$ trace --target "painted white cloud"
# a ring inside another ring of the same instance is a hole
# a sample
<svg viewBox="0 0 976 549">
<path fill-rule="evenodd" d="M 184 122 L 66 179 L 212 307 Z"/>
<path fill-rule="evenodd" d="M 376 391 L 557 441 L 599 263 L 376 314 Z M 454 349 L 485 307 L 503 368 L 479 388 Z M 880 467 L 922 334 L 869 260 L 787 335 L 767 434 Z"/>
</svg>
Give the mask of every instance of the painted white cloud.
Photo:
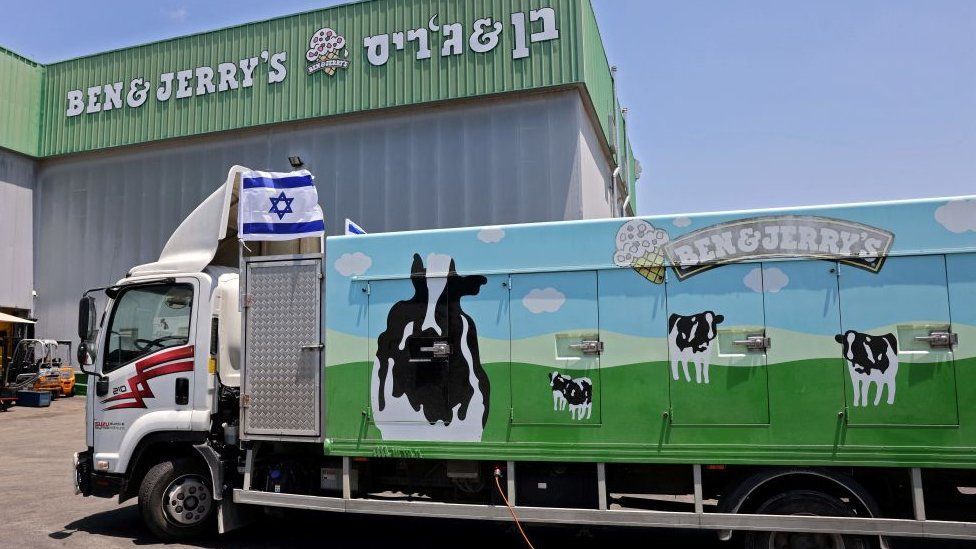
<svg viewBox="0 0 976 549">
<path fill-rule="evenodd" d="M 368 256 L 360 252 L 351 253 L 342 254 L 335 262 L 333 267 L 343 276 L 363 275 L 372 265 L 372 259 Z"/>
<path fill-rule="evenodd" d="M 940 224 L 953 233 L 976 232 L 976 200 L 970 199 L 958 200 L 951 201 L 936 209 L 935 214 L 935 218 Z"/>
<path fill-rule="evenodd" d="M 748 272 L 743 279 L 745 286 L 754 291 L 760 293 L 764 290 L 770 293 L 777 293 L 787 286 L 789 282 L 789 277 L 780 269 L 775 267 L 763 269 L 756 267 Z"/>
<path fill-rule="evenodd" d="M 686 216 L 681 216 L 673 219 L 673 224 L 677 227 L 681 228 L 689 226 L 691 223 L 691 219 Z"/>
<path fill-rule="evenodd" d="M 477 238 L 484 243 L 499 243 L 505 236 L 505 232 L 503 229 L 496 227 L 487 227 L 480 230 L 477 235 Z"/>
<path fill-rule="evenodd" d="M 563 293 L 551 287 L 541 289 L 533 289 L 522 300 L 523 305 L 531 312 L 535 314 L 546 313 L 553 313 L 557 311 L 564 305 L 566 298 Z"/>
</svg>

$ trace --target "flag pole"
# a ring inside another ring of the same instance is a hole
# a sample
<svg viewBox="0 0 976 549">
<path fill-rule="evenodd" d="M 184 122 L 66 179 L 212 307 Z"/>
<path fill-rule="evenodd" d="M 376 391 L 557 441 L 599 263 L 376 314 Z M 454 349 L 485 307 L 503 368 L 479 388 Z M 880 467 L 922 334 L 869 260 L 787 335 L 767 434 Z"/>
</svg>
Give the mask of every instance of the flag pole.
<svg viewBox="0 0 976 549">
<path fill-rule="evenodd" d="M 242 172 L 237 172 L 234 184 L 238 190 L 237 219 L 237 228 L 239 281 L 238 296 L 238 312 L 243 313 L 245 307 L 246 285 L 246 270 L 244 262 L 243 218 L 242 216 L 243 196 L 243 181 Z M 243 365 L 243 349 L 242 347 L 240 360 Z"/>
</svg>

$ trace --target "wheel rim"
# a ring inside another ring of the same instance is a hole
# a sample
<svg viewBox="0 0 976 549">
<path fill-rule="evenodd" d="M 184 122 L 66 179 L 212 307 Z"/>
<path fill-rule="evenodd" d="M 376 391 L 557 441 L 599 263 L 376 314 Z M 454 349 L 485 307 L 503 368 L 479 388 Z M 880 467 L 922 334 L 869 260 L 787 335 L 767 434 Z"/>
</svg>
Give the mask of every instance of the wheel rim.
<svg viewBox="0 0 976 549">
<path fill-rule="evenodd" d="M 844 537 L 838 534 L 820 533 L 808 533 L 774 532 L 769 538 L 769 549 L 845 549 Z M 809 516 L 816 516 L 800 513 L 794 515 Z"/>
<path fill-rule="evenodd" d="M 212 496 L 209 488 L 200 475 L 184 475 L 173 480 L 163 493 L 163 508 L 167 519 L 171 522 L 180 526 L 192 526 L 200 523 L 208 516 L 208 512 L 212 506 Z"/>
</svg>

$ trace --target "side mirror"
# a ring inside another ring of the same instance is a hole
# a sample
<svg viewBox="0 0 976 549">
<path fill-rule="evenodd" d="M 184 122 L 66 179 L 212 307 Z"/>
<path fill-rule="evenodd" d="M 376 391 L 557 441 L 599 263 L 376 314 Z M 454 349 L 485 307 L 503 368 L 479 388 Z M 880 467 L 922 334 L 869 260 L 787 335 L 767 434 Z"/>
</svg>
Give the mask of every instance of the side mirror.
<svg viewBox="0 0 976 549">
<path fill-rule="evenodd" d="M 96 314 L 95 299 L 91 296 L 86 295 L 80 300 L 79 305 L 78 330 L 78 337 L 82 342 L 91 341 L 93 337 L 96 323 Z M 80 357 L 81 348 L 79 348 L 79 355 Z"/>
<path fill-rule="evenodd" d="M 82 370 L 86 373 L 91 373 L 84 369 L 84 366 L 88 366 L 93 364 L 94 360 L 93 354 L 87 341 L 82 340 L 77 350 L 77 359 Z"/>
</svg>

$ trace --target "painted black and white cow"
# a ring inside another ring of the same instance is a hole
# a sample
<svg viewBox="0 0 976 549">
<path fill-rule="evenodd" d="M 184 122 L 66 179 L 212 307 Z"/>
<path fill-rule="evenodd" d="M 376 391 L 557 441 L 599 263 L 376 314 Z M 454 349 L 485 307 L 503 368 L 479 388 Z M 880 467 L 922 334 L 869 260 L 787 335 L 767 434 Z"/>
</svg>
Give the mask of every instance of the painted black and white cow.
<svg viewBox="0 0 976 549">
<path fill-rule="evenodd" d="M 419 254 L 414 254 L 411 271 L 414 296 L 393 305 L 387 317 L 386 329 L 379 335 L 371 380 L 371 397 L 374 420 L 385 440 L 480 441 L 489 411 L 489 379 L 480 361 L 477 331 L 473 319 L 460 308 L 461 297 L 477 295 L 488 279 L 478 275 L 458 276 L 453 258 L 445 255 L 429 254 L 426 268 Z M 433 352 L 436 345 L 446 352 Z"/>
<path fill-rule="evenodd" d="M 592 414 L 592 381 L 587 377 L 574 378 L 552 371 L 549 375 L 550 385 L 552 390 L 554 411 L 565 410 L 568 403 L 571 417 L 577 420 L 590 419 Z"/>
<path fill-rule="evenodd" d="M 896 378 L 899 364 L 897 338 L 890 333 L 879 336 L 849 330 L 835 336 L 835 341 L 843 346 L 843 355 L 848 366 L 853 388 L 853 406 L 867 406 L 870 386 L 873 382 L 877 387 L 874 402 L 875 406 L 879 405 L 883 390 L 887 387 L 887 404 L 894 404 L 896 389 Z"/>
<path fill-rule="evenodd" d="M 679 380 L 678 367 L 681 363 L 686 381 L 691 381 L 688 366 L 689 362 L 694 362 L 696 373 L 696 383 L 709 383 L 709 363 L 711 355 L 711 344 L 717 336 L 717 325 L 724 321 L 724 316 L 710 311 L 706 311 L 695 315 L 685 316 L 674 314 L 670 315 L 668 325 L 668 340 L 673 380 Z"/>
</svg>

